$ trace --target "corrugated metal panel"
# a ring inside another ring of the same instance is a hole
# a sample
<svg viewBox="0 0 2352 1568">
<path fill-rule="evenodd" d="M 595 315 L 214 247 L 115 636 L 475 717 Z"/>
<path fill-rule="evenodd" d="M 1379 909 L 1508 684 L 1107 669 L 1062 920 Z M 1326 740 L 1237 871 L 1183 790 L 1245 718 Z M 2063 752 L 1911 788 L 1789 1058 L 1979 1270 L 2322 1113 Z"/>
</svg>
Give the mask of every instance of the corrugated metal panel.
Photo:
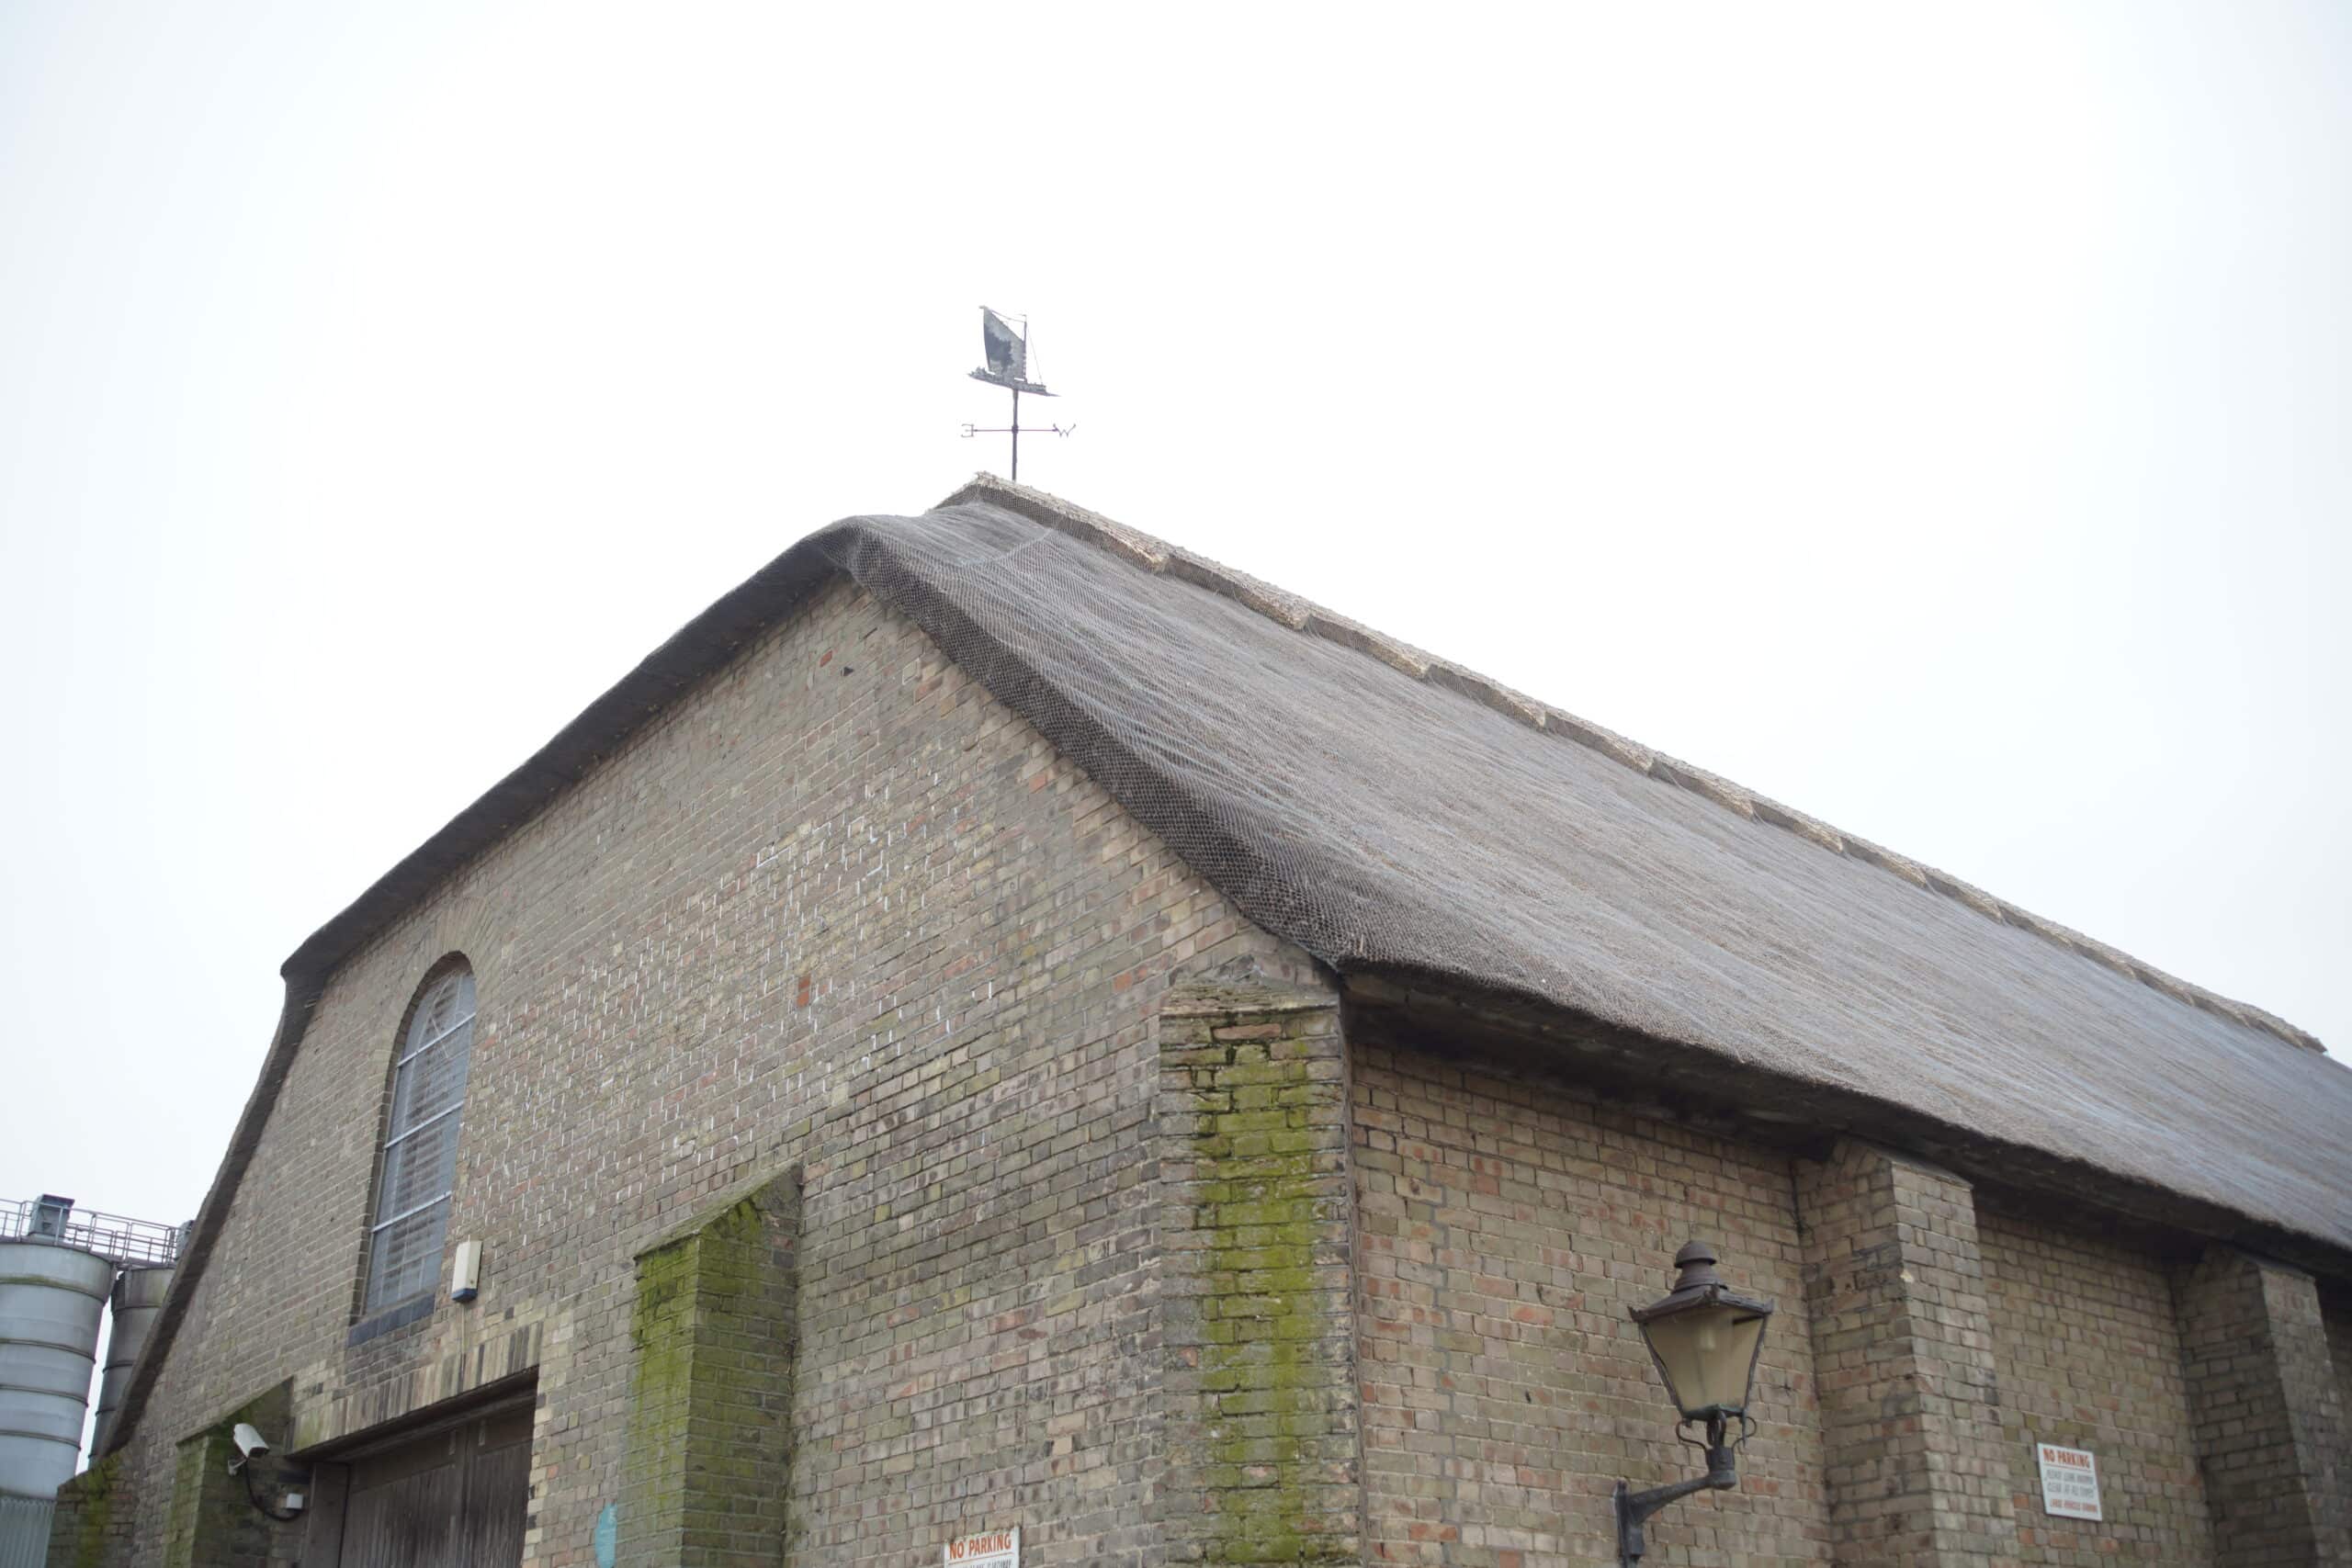
<svg viewBox="0 0 2352 1568">
<path fill-rule="evenodd" d="M 0 1568 L 45 1568 L 54 1507 L 53 1500 L 0 1493 Z"/>
</svg>

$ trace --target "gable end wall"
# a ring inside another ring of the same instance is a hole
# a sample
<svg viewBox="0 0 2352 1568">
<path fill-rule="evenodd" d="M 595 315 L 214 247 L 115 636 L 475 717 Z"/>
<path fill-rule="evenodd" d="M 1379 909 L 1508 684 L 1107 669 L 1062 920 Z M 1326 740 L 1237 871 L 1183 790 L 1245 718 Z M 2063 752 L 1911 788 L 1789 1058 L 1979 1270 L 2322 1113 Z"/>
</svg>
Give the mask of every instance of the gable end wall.
<svg viewBox="0 0 2352 1568">
<path fill-rule="evenodd" d="M 910 624 L 839 580 L 335 971 L 123 1462 L 141 1564 L 158 1562 L 177 1439 L 265 1388 L 289 1385 L 293 1447 L 331 1442 L 472 1389 L 537 1377 L 529 1562 L 586 1563 L 599 1511 L 622 1496 L 636 1255 L 721 1193 L 798 1165 L 803 1173 L 791 1529 L 806 1561 L 902 1562 L 932 1555 L 953 1530 L 1023 1523 L 1025 1562 L 1141 1562 L 1157 1363 L 1136 1351 L 1147 1326 L 1154 1012 L 1171 975 L 1242 957 L 1313 986 L 1313 964 L 1261 934 Z M 418 980 L 451 951 L 474 964 L 480 1011 L 448 1240 L 484 1243 L 482 1296 L 352 1344 L 354 1299 L 389 1053 Z"/>
</svg>

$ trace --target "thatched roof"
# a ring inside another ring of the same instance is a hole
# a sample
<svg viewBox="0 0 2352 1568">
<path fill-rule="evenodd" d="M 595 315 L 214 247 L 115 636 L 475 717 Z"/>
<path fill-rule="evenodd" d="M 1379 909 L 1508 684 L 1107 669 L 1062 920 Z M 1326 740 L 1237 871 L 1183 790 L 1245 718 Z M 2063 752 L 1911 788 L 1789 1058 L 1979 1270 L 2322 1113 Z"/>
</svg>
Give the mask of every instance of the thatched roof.
<svg viewBox="0 0 2352 1568">
<path fill-rule="evenodd" d="M 1754 1071 L 1876 1101 L 1969 1134 L 2152 1186 L 2337 1247 L 2352 1247 L 2352 1074 L 2283 1020 L 2199 989 L 1962 884 L 1258 582 L 1046 496 L 984 478 L 922 518 L 856 520 L 818 537 L 851 574 L 925 626 L 960 662 L 1032 720 L 1256 920 L 1340 970 L 1427 973 L 1544 1001 L 1642 1036 L 1715 1052 Z"/>
<path fill-rule="evenodd" d="M 680 631 L 537 752 L 304 942 L 286 965 L 288 1008 L 117 1422 L 110 1449 L 128 1438 L 327 977 L 341 960 L 840 572 L 921 626 L 993 694 L 1026 717 L 1251 919 L 1349 976 L 1420 976 L 1589 1020 L 1684 1063 L 1694 1054 L 1832 1106 L 1875 1108 L 1905 1130 L 1948 1130 L 1972 1147 L 2181 1199 L 2222 1229 L 2310 1241 L 2335 1259 L 2352 1248 L 2352 1074 L 2283 1020 L 2199 989 L 1956 881 L 1249 578 L 1050 497 L 984 476 L 923 516 L 853 518 L 805 538 Z"/>
</svg>

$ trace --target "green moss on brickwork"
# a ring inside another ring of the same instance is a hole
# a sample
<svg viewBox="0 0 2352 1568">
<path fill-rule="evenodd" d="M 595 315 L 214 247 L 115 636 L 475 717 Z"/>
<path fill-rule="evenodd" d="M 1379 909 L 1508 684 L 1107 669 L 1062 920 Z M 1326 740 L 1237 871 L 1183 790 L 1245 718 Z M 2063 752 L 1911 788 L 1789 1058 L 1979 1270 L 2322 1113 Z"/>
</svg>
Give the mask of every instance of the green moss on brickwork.
<svg viewBox="0 0 2352 1568">
<path fill-rule="evenodd" d="M 680 1553 L 711 1564 L 772 1560 L 784 1543 L 782 1500 L 786 1485 L 793 1297 L 787 1239 L 797 1227 L 797 1179 L 789 1174 L 706 1211 L 686 1232 L 639 1255 L 630 1326 L 635 1362 L 628 1418 L 629 1455 L 621 1515 L 624 1547 L 674 1561 Z"/>
<path fill-rule="evenodd" d="M 194 1562 L 202 1502 L 204 1470 L 210 1439 L 201 1435 L 179 1445 L 175 1459 L 173 1489 L 167 1518 L 164 1558 L 168 1568 L 189 1568 Z"/>
<path fill-rule="evenodd" d="M 631 1338 L 636 1356 L 628 1424 L 631 1471 L 650 1483 L 632 1500 L 635 1521 L 648 1527 L 683 1508 L 684 1453 L 689 1422 L 694 1321 L 700 1251 L 699 1237 L 688 1236 L 643 1255 L 638 1259 L 637 1292 L 631 1317 Z"/>
<path fill-rule="evenodd" d="M 118 1452 L 99 1461 L 59 1489 L 56 1520 L 60 1527 L 71 1520 L 70 1536 L 64 1529 L 53 1529 L 48 1562 L 62 1568 L 101 1568 L 115 1512 L 115 1494 L 121 1468 L 121 1455 Z"/>
<path fill-rule="evenodd" d="M 228 1471 L 234 1426 L 247 1422 L 266 1432 L 285 1432 L 291 1404 L 288 1386 L 282 1384 L 224 1415 L 178 1445 L 164 1549 L 165 1568 L 230 1568 L 231 1564 L 262 1560 L 273 1540 L 283 1539 L 283 1530 L 251 1507 L 243 1478 Z"/>
<path fill-rule="evenodd" d="M 1330 1178 L 1315 1168 L 1319 1140 L 1302 1127 L 1303 1108 L 1233 1111 L 1205 1118 L 1216 1130 L 1195 1145 L 1201 1222 L 1217 1239 L 1201 1258 L 1204 1271 L 1222 1285 L 1218 1318 L 1202 1325 L 1202 1382 L 1218 1403 L 1222 1438 L 1209 1445 L 1207 1484 L 1219 1493 L 1216 1533 L 1206 1548 L 1209 1562 L 1238 1564 L 1328 1561 L 1345 1554 L 1334 1542 L 1304 1528 L 1317 1511 L 1305 1488 L 1321 1461 L 1309 1441 L 1329 1434 L 1332 1369 L 1317 1361 L 1313 1349 L 1327 1330 L 1318 1313 L 1316 1245 L 1325 1233 L 1315 1208 Z M 1309 1083 L 1305 1061 L 1262 1062 L 1260 1048 L 1234 1046 L 1227 1063 L 1195 1062 L 1196 1090 L 1300 1088 Z"/>
</svg>

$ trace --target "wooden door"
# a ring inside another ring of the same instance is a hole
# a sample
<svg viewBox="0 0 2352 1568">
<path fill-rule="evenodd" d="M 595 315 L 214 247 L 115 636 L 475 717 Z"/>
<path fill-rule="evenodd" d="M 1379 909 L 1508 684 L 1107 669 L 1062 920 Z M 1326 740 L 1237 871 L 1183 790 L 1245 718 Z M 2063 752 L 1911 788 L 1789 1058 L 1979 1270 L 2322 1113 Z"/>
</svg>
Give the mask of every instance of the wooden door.
<svg viewBox="0 0 2352 1568">
<path fill-rule="evenodd" d="M 532 1410 L 527 1404 L 491 1413 L 351 1462 L 340 1560 L 341 1568 L 514 1568 L 520 1562 L 527 1506 Z"/>
</svg>

